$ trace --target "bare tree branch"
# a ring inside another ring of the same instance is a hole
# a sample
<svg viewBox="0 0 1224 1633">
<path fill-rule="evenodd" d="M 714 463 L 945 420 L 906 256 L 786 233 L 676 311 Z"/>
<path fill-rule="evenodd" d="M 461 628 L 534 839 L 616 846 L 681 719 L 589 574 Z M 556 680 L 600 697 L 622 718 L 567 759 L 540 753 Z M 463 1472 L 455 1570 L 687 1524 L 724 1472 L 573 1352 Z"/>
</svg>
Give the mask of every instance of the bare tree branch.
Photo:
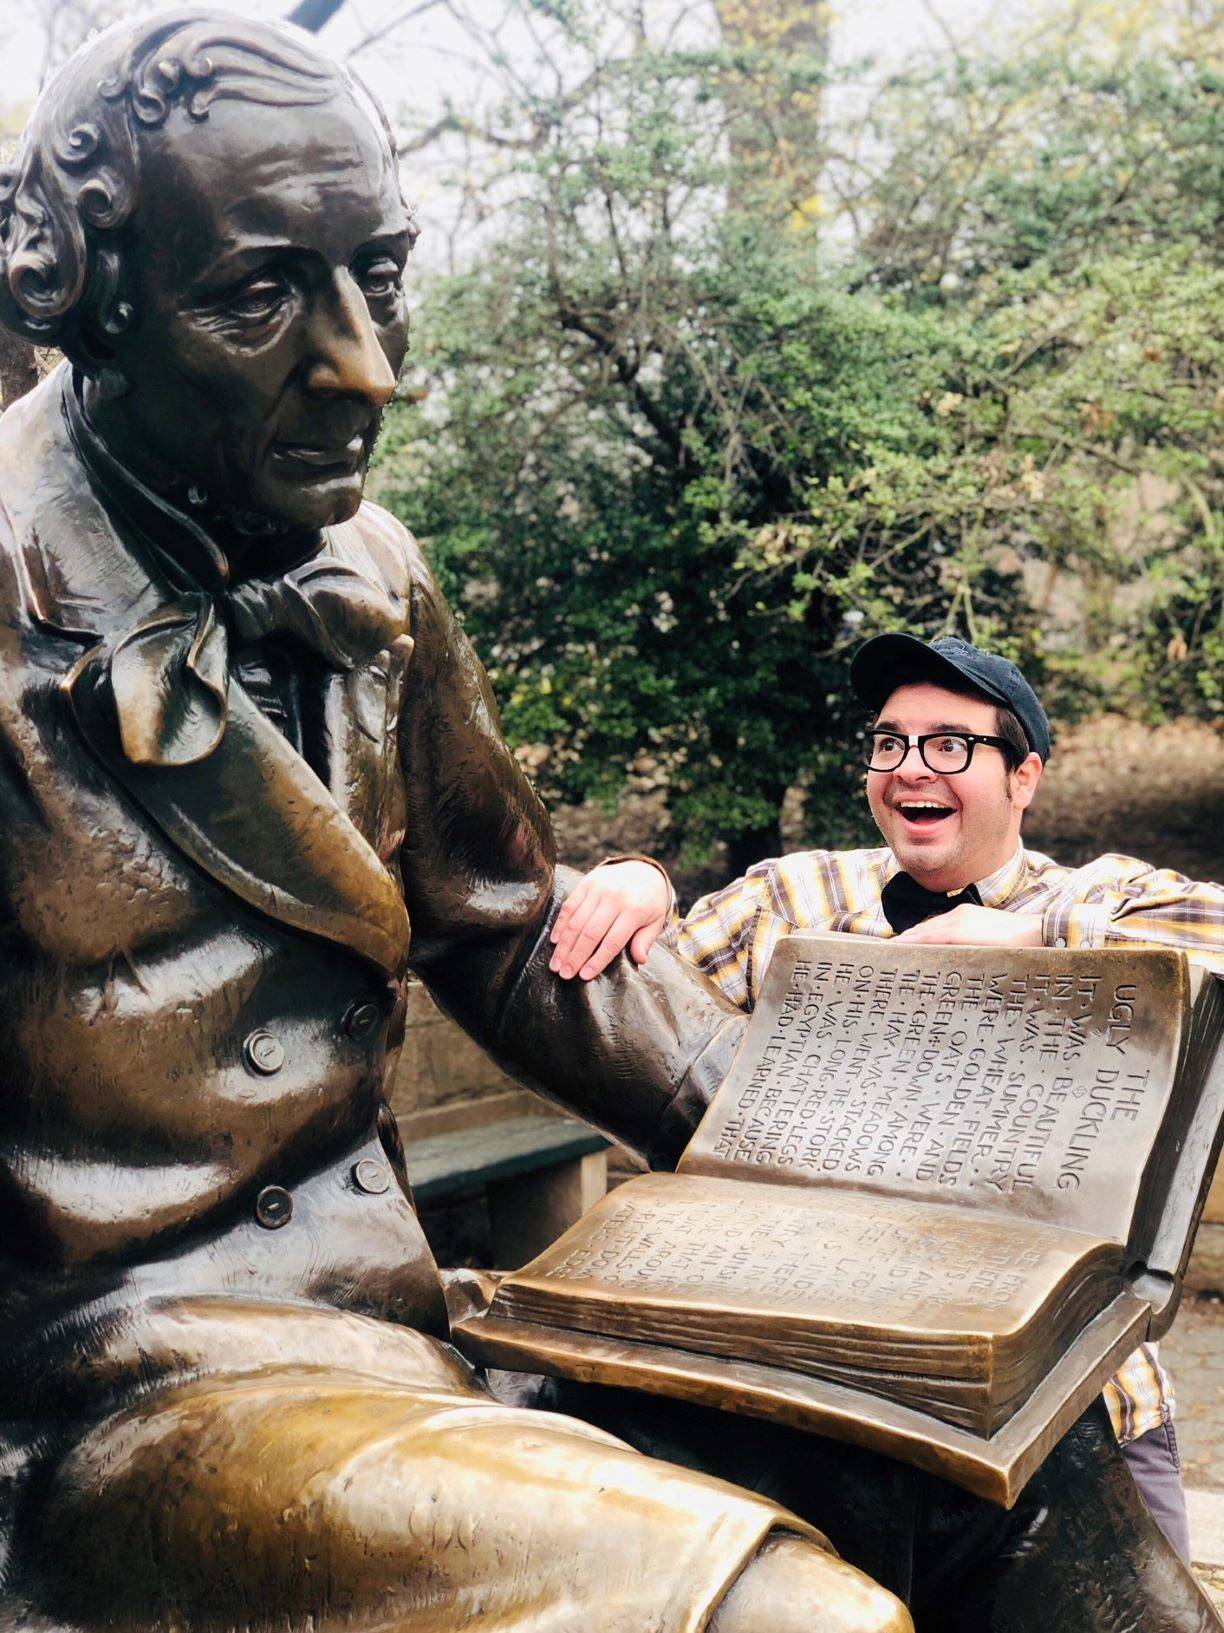
<svg viewBox="0 0 1224 1633">
<path fill-rule="evenodd" d="M 417 3 L 395 12 L 383 23 L 369 32 L 352 47 L 346 55 L 353 58 L 385 38 L 407 22 L 441 4 L 444 0 L 417 0 Z M 302 4 L 308 4 L 311 0 L 302 0 Z M 337 9 L 342 0 L 337 0 Z"/>
<path fill-rule="evenodd" d="M 313 33 L 318 33 L 344 4 L 344 0 L 299 0 L 298 4 L 287 15 L 285 20 Z"/>
<path fill-rule="evenodd" d="M 37 384 L 39 376 L 34 348 L 7 329 L 0 325 L 0 411 L 9 407 L 15 401 L 26 394 Z"/>
</svg>

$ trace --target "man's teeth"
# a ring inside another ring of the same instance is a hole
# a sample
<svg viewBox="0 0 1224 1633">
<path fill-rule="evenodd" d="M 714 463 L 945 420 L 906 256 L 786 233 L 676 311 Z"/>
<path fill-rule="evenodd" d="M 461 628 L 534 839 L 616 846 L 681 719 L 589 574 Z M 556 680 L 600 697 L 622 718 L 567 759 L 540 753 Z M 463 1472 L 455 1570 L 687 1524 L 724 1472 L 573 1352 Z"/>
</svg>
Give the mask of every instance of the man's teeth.
<svg viewBox="0 0 1224 1633">
<path fill-rule="evenodd" d="M 950 813 L 952 809 L 936 802 L 916 801 L 900 802 L 901 813 L 908 815 L 912 813 L 933 812 L 945 815 Z"/>
</svg>

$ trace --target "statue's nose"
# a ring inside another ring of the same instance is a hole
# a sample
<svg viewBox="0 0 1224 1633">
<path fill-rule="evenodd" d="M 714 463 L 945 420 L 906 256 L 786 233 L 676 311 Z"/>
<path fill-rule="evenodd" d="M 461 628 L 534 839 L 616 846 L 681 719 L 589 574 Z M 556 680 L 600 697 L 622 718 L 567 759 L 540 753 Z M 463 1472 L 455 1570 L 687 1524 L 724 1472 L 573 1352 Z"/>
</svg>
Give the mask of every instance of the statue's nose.
<svg viewBox="0 0 1224 1633">
<path fill-rule="evenodd" d="M 315 394 L 360 396 L 379 408 L 385 407 L 393 394 L 396 376 L 382 348 L 362 292 L 349 273 L 341 271 L 330 292 L 330 298 L 320 304 L 313 324 L 311 357 L 307 376 L 307 388 Z"/>
</svg>

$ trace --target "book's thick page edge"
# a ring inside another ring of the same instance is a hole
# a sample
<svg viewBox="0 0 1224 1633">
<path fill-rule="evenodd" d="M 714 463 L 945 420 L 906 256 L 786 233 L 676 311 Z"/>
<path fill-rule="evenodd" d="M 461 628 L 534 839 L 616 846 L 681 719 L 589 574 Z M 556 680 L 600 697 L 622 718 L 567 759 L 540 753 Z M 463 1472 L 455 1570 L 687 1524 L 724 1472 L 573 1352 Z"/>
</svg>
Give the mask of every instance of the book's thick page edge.
<svg viewBox="0 0 1224 1633">
<path fill-rule="evenodd" d="M 1124 1292 L 1086 1328 L 1024 1405 L 990 1441 L 881 1398 L 755 1363 L 722 1361 L 683 1351 L 500 1319 L 489 1311 L 458 1322 L 452 1339 L 468 1358 L 480 1364 L 536 1371 L 577 1380 L 629 1388 L 776 1421 L 893 1456 L 953 1482 L 1002 1507 L 1011 1508 L 1046 1455 L 1096 1397 L 1116 1366 L 1146 1335 L 1151 1313 L 1148 1305 Z"/>
<path fill-rule="evenodd" d="M 1201 1063 L 1188 1061 L 1192 1076 L 1183 1093 L 1195 1096 L 1181 1138 L 1148 1239 L 1134 1242 L 1134 1255 L 1148 1271 L 1168 1281 L 1171 1293 L 1153 1317 L 1152 1337 L 1161 1337 L 1173 1323 L 1179 1301 L 1181 1286 L 1206 1200 L 1224 1145 L 1224 976 L 1191 971 L 1192 984 L 1198 988 L 1189 1019 L 1190 1042 L 1206 1051 L 1214 1034 L 1214 1051 Z"/>
<path fill-rule="evenodd" d="M 557 1275 L 557 1265 L 586 1244 L 593 1224 L 613 1207 L 634 1201 L 635 1193 L 655 1193 L 663 1183 L 673 1196 L 672 1181 L 680 1181 L 677 1192 L 686 1192 L 684 1181 L 696 1180 L 732 1201 L 749 1202 L 754 1183 L 737 1175 L 645 1175 L 636 1176 L 611 1191 L 528 1264 L 503 1275 L 491 1304 L 495 1319 L 567 1331 L 591 1330 L 576 1324 L 581 1312 L 591 1310 L 592 1327 L 598 1322 L 592 1307 L 624 1303 L 663 1325 L 671 1312 L 696 1308 L 703 1300 L 715 1306 L 720 1292 L 714 1280 L 691 1296 L 655 1297 L 638 1289 L 628 1292 L 600 1281 L 597 1275 L 576 1283 Z M 1084 1243 L 1078 1265 L 1081 1269 L 1087 1258 L 1121 1253 L 1120 1245 L 1057 1226 L 1043 1226 L 1031 1221 L 1021 1221 L 1024 1232 L 1037 1239 L 1045 1232 L 1060 1238 L 1075 1236 Z M 925 1337 L 932 1344 L 945 1340 L 980 1346 L 985 1354 L 1007 1343 L 1010 1335 L 970 1330 L 957 1325 L 941 1333 L 933 1328 Z M 514 1307 L 514 1295 L 519 1289 L 532 1296 L 551 1296 L 556 1302 L 556 1322 Z M 900 1205 L 950 1226 L 956 1210 L 937 1203 L 924 1204 L 902 1197 Z M 1068 1265 L 1059 1283 L 1050 1283 L 1042 1298 L 1048 1304 L 1075 1274 L 1075 1266 Z M 1125 1261 L 1120 1259 L 1110 1276 L 1116 1292 L 1103 1294 L 1099 1308 L 1124 1285 Z M 855 1343 L 871 1342 L 873 1325 L 867 1321 L 862 1329 L 847 1336 Z M 904 1332 L 904 1321 L 882 1321 L 879 1329 L 883 1334 Z M 1034 1331 L 1041 1315 L 1037 1310 L 1024 1325 L 1025 1332 Z M 835 1326 L 851 1320 L 844 1312 L 827 1318 Z M 636 1341 L 620 1333 L 604 1333 L 611 1341 Z M 821 1191 L 817 1186 L 794 1188 L 806 1196 Z M 754 1312 L 742 1305 L 739 1312 L 744 1320 L 753 1320 Z M 760 1310 L 755 1317 L 767 1322 L 773 1313 L 790 1313 Z M 805 1314 L 814 1323 L 819 1317 Z"/>
<path fill-rule="evenodd" d="M 1187 1068 L 1193 1068 L 1192 1047 L 1195 1036 L 1196 1002 L 1203 992 L 1202 971 L 1192 969 L 1183 953 L 1181 957 L 1180 984 L 1182 989 L 1181 1018 L 1178 1046 L 1169 1098 L 1161 1126 L 1161 1138 L 1152 1148 L 1143 1169 L 1127 1235 L 1127 1247 L 1133 1263 L 1146 1262 L 1167 1210 L 1171 1194 L 1175 1167 L 1170 1161 L 1170 1142 L 1176 1152 L 1181 1150 L 1181 1130 L 1192 1120 L 1195 1107 L 1189 1103 L 1194 1087 L 1187 1079 Z"/>
</svg>

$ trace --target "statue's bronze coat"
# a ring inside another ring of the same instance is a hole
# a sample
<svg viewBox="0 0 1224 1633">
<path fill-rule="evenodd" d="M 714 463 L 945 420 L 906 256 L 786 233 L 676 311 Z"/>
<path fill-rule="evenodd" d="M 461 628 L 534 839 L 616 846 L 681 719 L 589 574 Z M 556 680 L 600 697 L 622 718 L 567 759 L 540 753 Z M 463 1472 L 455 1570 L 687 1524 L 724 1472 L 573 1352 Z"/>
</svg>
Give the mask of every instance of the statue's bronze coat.
<svg viewBox="0 0 1224 1633">
<path fill-rule="evenodd" d="M 77 56 L 40 104 L 0 195 L 0 305 L 7 322 L 71 358 L 0 421 L 0 1031 L 6 1078 L 0 1102 L 0 1628 L 456 1629 L 483 1617 L 510 1631 L 582 1625 L 600 1633 L 696 1628 L 775 1529 L 812 1539 L 769 1550 L 760 1609 L 799 1571 L 855 1630 L 909 1626 L 898 1606 L 775 1504 L 648 1459 L 586 1425 L 499 1405 L 451 1349 L 441 1281 L 414 1211 L 386 1088 L 399 1049 L 409 968 L 521 1077 L 663 1160 L 679 1149 L 740 1025 L 677 963 L 566 986 L 547 971 L 556 861 L 546 816 L 502 740 L 486 678 L 403 527 L 361 498 L 368 456 L 407 344 L 401 273 L 413 236 L 385 126 L 362 90 L 295 35 L 208 12 L 113 29 Z M 727 1612 L 729 1632 L 765 1626 L 751 1584 Z"/>
</svg>

